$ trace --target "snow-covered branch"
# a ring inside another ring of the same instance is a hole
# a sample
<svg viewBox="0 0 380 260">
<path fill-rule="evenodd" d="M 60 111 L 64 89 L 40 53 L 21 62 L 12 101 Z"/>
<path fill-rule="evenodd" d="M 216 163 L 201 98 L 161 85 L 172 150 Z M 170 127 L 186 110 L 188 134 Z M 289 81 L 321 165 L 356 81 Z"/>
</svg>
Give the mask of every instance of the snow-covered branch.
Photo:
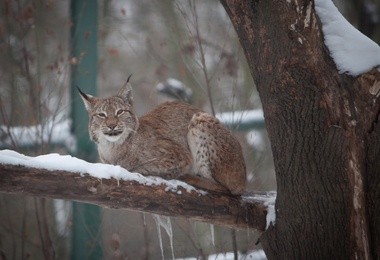
<svg viewBox="0 0 380 260">
<path fill-rule="evenodd" d="M 35 157 L 29 157 L 8 150 L 0 152 L 0 192 L 21 194 L 33 196 L 79 201 L 112 208 L 122 208 L 171 216 L 188 218 L 236 228 L 253 228 L 261 231 L 265 230 L 266 226 L 268 208 L 274 203 L 267 203 L 275 200 L 275 193 L 268 193 L 252 194 L 241 197 L 203 191 L 176 180 L 167 181 L 156 177 L 146 177 L 135 173 L 131 173 L 121 167 L 103 164 L 91 164 L 73 157 L 52 154 Z"/>
</svg>

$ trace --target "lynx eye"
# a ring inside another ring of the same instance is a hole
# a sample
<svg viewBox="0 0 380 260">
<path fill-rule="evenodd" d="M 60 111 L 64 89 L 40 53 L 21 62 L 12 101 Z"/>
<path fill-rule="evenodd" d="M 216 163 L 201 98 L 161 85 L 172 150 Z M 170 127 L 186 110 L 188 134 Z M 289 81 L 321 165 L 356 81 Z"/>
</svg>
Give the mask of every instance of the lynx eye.
<svg viewBox="0 0 380 260">
<path fill-rule="evenodd" d="M 106 114 L 102 112 L 95 115 L 100 118 L 105 118 L 106 116 Z"/>
<path fill-rule="evenodd" d="M 119 116 L 126 112 L 125 110 L 121 109 L 117 111 L 116 114 L 118 116 Z"/>
</svg>

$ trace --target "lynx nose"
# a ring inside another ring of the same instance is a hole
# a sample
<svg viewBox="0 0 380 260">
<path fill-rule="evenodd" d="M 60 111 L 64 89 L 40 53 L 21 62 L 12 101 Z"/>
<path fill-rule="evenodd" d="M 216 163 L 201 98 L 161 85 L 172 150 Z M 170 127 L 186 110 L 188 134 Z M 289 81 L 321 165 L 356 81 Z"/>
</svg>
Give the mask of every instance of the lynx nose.
<svg viewBox="0 0 380 260">
<path fill-rule="evenodd" d="M 112 124 L 108 124 L 107 126 L 110 130 L 114 130 L 117 126 L 117 124 L 115 123 L 110 123 Z"/>
</svg>

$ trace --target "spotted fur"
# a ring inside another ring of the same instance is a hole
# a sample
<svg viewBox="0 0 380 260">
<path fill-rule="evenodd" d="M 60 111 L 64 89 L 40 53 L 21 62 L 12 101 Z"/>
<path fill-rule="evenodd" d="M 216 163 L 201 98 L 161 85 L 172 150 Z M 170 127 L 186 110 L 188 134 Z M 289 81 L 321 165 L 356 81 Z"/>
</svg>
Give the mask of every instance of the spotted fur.
<svg viewBox="0 0 380 260">
<path fill-rule="evenodd" d="M 127 83 L 121 89 L 117 95 L 109 98 L 97 98 L 79 91 L 89 115 L 89 132 L 92 140 L 97 143 L 99 155 L 101 162 L 119 165 L 131 171 L 138 172 L 145 175 L 154 175 L 169 179 L 178 178 L 185 180 L 196 186 L 211 190 L 226 191 L 236 194 L 241 194 L 245 188 L 246 180 L 245 166 L 240 145 L 233 135 L 214 117 L 196 108 L 184 103 L 176 102 L 166 102 L 142 117 L 138 118 L 134 110 L 131 85 Z"/>
</svg>

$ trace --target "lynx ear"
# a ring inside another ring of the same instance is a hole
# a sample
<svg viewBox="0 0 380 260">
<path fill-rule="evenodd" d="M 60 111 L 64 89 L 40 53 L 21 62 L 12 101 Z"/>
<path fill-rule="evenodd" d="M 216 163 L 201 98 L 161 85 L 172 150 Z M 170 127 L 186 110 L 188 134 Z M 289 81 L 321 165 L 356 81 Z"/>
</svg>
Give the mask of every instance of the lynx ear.
<svg viewBox="0 0 380 260">
<path fill-rule="evenodd" d="M 131 79 L 132 73 L 128 78 L 127 80 L 120 90 L 119 89 L 118 96 L 120 97 L 128 104 L 133 104 L 132 87 L 130 83 L 129 84 L 130 77 Z"/>
<path fill-rule="evenodd" d="M 80 90 L 80 89 L 77 85 L 77 88 L 82 99 L 87 111 L 89 111 L 91 109 L 96 98 L 91 95 L 87 94 L 86 94 Z"/>
</svg>

